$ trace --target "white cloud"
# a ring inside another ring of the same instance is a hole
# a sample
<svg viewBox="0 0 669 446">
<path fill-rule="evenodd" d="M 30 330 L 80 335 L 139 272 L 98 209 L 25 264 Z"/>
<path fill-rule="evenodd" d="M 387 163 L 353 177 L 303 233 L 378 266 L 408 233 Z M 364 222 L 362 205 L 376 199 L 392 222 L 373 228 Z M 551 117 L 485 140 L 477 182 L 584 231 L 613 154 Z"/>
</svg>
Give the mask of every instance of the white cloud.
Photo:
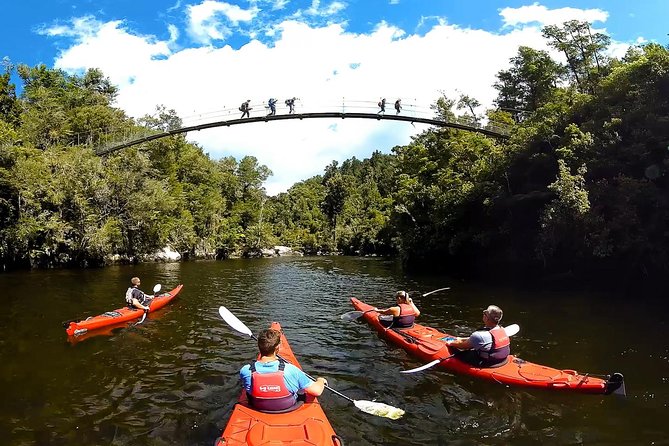
<svg viewBox="0 0 669 446">
<path fill-rule="evenodd" d="M 346 8 L 346 4 L 338 1 L 334 1 L 327 5 L 321 8 L 320 4 L 320 0 L 312 0 L 312 6 L 303 12 L 306 14 L 316 16 L 321 16 L 325 17 L 334 15 L 340 12 Z"/>
<path fill-rule="evenodd" d="M 238 6 L 227 3 L 210 0 L 206 0 L 198 5 L 189 5 L 187 8 L 188 22 L 188 31 L 195 41 L 201 43 L 208 44 L 213 40 L 224 40 L 232 34 L 234 28 L 241 22 L 249 22 L 256 16 L 259 11 L 257 7 L 253 7 L 249 9 L 243 9 Z"/>
<path fill-rule="evenodd" d="M 575 20 L 586 21 L 590 23 L 597 22 L 605 22 L 608 17 L 608 12 L 598 9 L 583 9 L 567 7 L 555 9 L 550 9 L 537 3 L 527 6 L 516 8 L 507 7 L 500 10 L 500 14 L 503 20 L 505 27 L 515 27 L 522 25 L 537 23 L 542 26 L 549 25 L 558 25 L 570 20 Z"/>
<path fill-rule="evenodd" d="M 387 97 L 389 114 L 395 98 L 402 98 L 405 114 L 419 109 L 430 115 L 429 107 L 443 91 L 454 99 L 461 93 L 477 98 L 485 106 L 490 106 L 497 93 L 492 87 L 497 71 L 505 68 L 520 44 L 546 50 L 539 26 L 526 26 L 499 33 L 458 27 L 436 17 L 426 33 L 414 34 L 383 22 L 366 34 L 349 33 L 342 24 L 316 25 L 288 19 L 273 26 L 274 38 L 267 44 L 254 39 L 239 48 L 207 46 L 170 51 L 170 42 L 135 34 L 121 22 L 97 23 L 85 20 L 78 25 L 58 31 L 77 35 L 76 43 L 58 57 L 56 67 L 76 72 L 88 67 L 99 67 L 119 88 L 118 105 L 134 118 L 153 113 L 157 104 L 175 109 L 187 125 L 241 116 L 237 108 L 246 98 L 254 102 L 253 117 L 265 112 L 264 105 L 269 97 L 280 98 L 278 113 L 285 113 L 284 98 L 299 97 L 298 111 L 322 111 L 341 110 L 343 100 L 348 110 L 376 112 L 376 102 L 382 97 Z M 376 149 L 388 153 L 393 146 L 404 144 L 426 127 L 401 122 L 345 119 L 307 119 L 257 123 L 211 129 L 190 133 L 187 139 L 198 142 L 212 157 L 253 155 L 275 172 L 265 185 L 269 193 L 274 194 L 285 190 L 296 182 L 320 173 L 333 160 L 342 161 L 353 156 L 365 159 Z M 188 12 L 192 22 L 205 23 L 220 12 L 222 3 L 206 0 L 195 21 L 192 9 Z M 253 7 L 245 15 L 238 11 L 231 15 L 240 21 L 253 15 Z M 330 10 L 315 0 L 311 7 L 319 11 Z"/>
<path fill-rule="evenodd" d="M 103 23 L 89 18 L 75 19 L 70 27 L 64 27 L 63 33 L 75 37 L 76 44 L 60 53 L 55 63 L 56 68 L 61 68 L 69 71 L 80 72 L 88 68 L 100 67 L 109 78 L 122 90 L 126 87 L 136 78 L 157 75 L 153 70 L 156 66 L 156 59 L 170 56 L 169 42 L 159 41 L 152 37 L 133 34 L 128 33 L 123 27 L 123 21 L 114 21 Z"/>
</svg>

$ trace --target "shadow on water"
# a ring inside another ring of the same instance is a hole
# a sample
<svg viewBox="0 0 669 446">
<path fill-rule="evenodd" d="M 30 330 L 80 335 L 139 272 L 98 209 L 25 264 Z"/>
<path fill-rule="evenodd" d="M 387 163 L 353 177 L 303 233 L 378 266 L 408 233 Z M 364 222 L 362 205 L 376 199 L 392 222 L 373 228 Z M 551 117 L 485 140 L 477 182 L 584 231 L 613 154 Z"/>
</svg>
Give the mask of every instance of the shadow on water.
<svg viewBox="0 0 669 446">
<path fill-rule="evenodd" d="M 669 354 L 666 317 L 641 299 L 611 302 L 605 295 L 533 288 L 528 290 L 403 273 L 395 262 L 379 259 L 321 257 L 150 264 L 78 271 L 70 270 L 15 272 L 0 275 L 3 298 L 0 380 L 0 444 L 211 445 L 226 423 L 239 392 L 238 370 L 254 356 L 255 343 L 232 333 L 216 312 L 224 304 L 256 333 L 278 319 L 303 367 L 310 373 L 327 377 L 334 388 L 356 399 L 375 399 L 407 410 L 404 418 L 394 421 L 365 414 L 335 395 L 325 394 L 320 401 L 336 431 L 351 445 L 418 444 L 479 445 L 668 444 L 669 431 L 664 420 L 669 401 Z M 352 295 L 379 306 L 389 305 L 396 289 L 427 291 L 447 286 L 452 290 L 415 299 L 422 312 L 421 323 L 464 336 L 478 326 L 482 308 L 493 302 L 504 308 L 506 323 L 519 323 L 521 331 L 514 339 L 513 351 L 529 361 L 594 373 L 625 372 L 629 396 L 624 402 L 612 397 L 569 395 L 512 389 L 436 370 L 410 375 L 398 373 L 421 363 L 377 337 L 363 322 L 343 322 L 338 316 L 352 309 L 348 300 Z M 172 303 L 137 327 L 120 327 L 70 344 L 60 321 L 100 313 L 120 306 L 130 277 L 139 275 L 145 284 L 161 283 L 165 289 L 184 282 L 184 290 Z"/>
</svg>

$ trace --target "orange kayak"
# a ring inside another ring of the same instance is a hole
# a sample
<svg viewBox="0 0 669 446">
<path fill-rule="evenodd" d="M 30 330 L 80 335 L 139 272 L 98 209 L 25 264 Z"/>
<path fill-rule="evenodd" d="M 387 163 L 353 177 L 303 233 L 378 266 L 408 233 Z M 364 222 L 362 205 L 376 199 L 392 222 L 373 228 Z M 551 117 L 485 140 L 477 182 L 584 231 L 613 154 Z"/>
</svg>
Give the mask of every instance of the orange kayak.
<svg viewBox="0 0 669 446">
<path fill-rule="evenodd" d="M 144 314 L 144 311 L 140 309 L 131 309 L 126 306 L 113 311 L 107 312 L 97 316 L 87 318 L 78 322 L 70 321 L 65 325 L 67 336 L 77 336 L 82 335 L 90 331 L 114 325 L 117 326 L 122 323 L 141 318 Z M 181 290 L 184 285 L 178 285 L 176 288 L 166 293 L 159 294 L 149 303 L 149 313 L 156 311 L 169 303 Z"/>
<path fill-rule="evenodd" d="M 335 433 L 316 397 L 307 395 L 305 402 L 295 410 L 284 413 L 272 414 L 256 411 L 249 406 L 245 390 L 242 390 L 241 395 L 220 438 L 215 442 L 215 446 L 235 446 L 239 445 L 260 446 L 277 446 L 281 445 L 302 446 L 320 445 L 325 446 L 342 446 L 343 442 Z M 287 340 L 282 332 L 280 349 L 279 354 L 287 361 L 301 368 Z M 281 330 L 280 323 L 272 322 L 271 329 Z"/>
<path fill-rule="evenodd" d="M 453 336 L 419 324 L 407 329 L 386 329 L 378 319 L 378 312 L 373 311 L 374 307 L 354 298 L 350 299 L 356 310 L 365 312 L 362 316 L 379 334 L 379 336 L 402 348 L 425 363 L 436 360 L 441 360 L 438 365 L 449 372 L 473 376 L 508 385 L 590 394 L 610 394 L 617 390 L 622 389 L 618 393 L 624 393 L 624 376 L 618 372 L 598 378 L 587 373 L 581 374 L 574 370 L 560 370 L 523 360 L 513 355 L 509 355 L 508 360 L 504 365 L 488 368 L 479 368 L 458 359 L 455 349 L 450 349 L 445 339 Z"/>
</svg>

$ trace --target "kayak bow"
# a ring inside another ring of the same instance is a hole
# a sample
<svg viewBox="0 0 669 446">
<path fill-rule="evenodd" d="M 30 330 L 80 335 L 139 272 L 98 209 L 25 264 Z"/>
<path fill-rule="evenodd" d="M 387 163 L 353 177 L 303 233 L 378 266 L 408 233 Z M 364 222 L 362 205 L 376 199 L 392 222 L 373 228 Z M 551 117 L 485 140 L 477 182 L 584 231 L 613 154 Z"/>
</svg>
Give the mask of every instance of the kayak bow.
<svg viewBox="0 0 669 446">
<path fill-rule="evenodd" d="M 418 324 L 406 329 L 386 329 L 379 320 L 377 311 L 372 311 L 374 307 L 354 298 L 350 299 L 356 310 L 365 312 L 362 317 L 378 332 L 379 336 L 402 348 L 410 354 L 426 362 L 440 360 L 437 365 L 452 373 L 473 376 L 508 385 L 590 394 L 624 394 L 625 390 L 623 374 L 615 373 L 601 378 L 587 374 L 581 374 L 574 370 L 560 370 L 523 360 L 510 354 L 507 362 L 500 366 L 481 368 L 469 364 L 457 358 L 457 350 L 449 348 L 445 339 L 453 336 L 429 327 Z"/>
<path fill-rule="evenodd" d="M 122 323 L 141 318 L 144 314 L 144 311 L 140 309 L 131 309 L 126 306 L 113 311 L 108 312 L 76 322 L 71 321 L 65 325 L 67 336 L 77 336 L 82 335 L 90 331 L 113 325 L 118 325 Z M 149 312 L 155 311 L 167 305 L 182 289 L 184 285 L 178 285 L 175 289 L 158 295 L 152 299 L 149 305 Z"/>
<path fill-rule="evenodd" d="M 256 446 L 303 445 L 342 446 L 343 442 L 335 433 L 316 397 L 307 395 L 304 403 L 292 411 L 281 413 L 266 413 L 257 411 L 250 407 L 245 390 L 243 389 L 222 435 L 217 440 L 214 446 L 234 446 L 243 445 Z M 301 368 L 278 322 L 273 322 L 270 328 L 282 331 L 281 340 L 280 355 L 289 362 Z"/>
</svg>

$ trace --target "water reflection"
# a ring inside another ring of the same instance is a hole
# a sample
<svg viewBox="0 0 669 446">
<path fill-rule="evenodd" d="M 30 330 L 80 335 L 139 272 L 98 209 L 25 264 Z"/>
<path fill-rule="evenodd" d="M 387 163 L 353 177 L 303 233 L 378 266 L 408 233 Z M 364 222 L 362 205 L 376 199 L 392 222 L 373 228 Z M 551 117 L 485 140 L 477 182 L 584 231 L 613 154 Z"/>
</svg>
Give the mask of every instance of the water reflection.
<svg viewBox="0 0 669 446">
<path fill-rule="evenodd" d="M 256 333 L 274 320 L 280 321 L 305 371 L 328 377 L 332 386 L 353 398 L 378 400 L 407 410 L 405 417 L 395 421 L 363 414 L 341 398 L 326 393 L 321 402 L 336 431 L 351 445 L 394 444 L 648 444 L 669 438 L 664 418 L 668 402 L 669 351 L 663 315 L 637 301 L 611 302 L 608 297 L 582 293 L 522 291 L 502 287 L 454 281 L 444 277 L 408 276 L 388 260 L 333 257 L 151 264 L 100 269 L 21 272 L 0 275 L 3 298 L 0 380 L 0 444 L 210 445 L 223 428 L 239 393 L 237 371 L 255 354 L 255 343 L 232 333 L 216 312 L 224 304 Z M 510 389 L 437 370 L 413 375 L 399 375 L 400 370 L 415 367 L 421 363 L 377 337 L 364 323 L 341 321 L 339 315 L 352 309 L 348 300 L 352 295 L 379 306 L 389 305 L 396 289 L 428 291 L 450 285 L 452 290 L 415 300 L 422 310 L 421 322 L 454 333 L 467 334 L 479 324 L 481 309 L 493 302 L 503 307 L 507 323 L 520 323 L 521 331 L 514 339 L 514 351 L 530 361 L 601 374 L 619 369 L 626 375 L 630 397 L 624 402 L 610 398 Z M 70 345 L 61 324 L 63 320 L 100 313 L 121 306 L 128 280 L 139 275 L 145 284 L 161 283 L 165 290 L 184 282 L 184 290 L 173 302 L 138 326 L 119 329 Z M 644 343 L 613 333 L 615 327 L 623 327 L 625 333 L 644 334 Z"/>
</svg>

